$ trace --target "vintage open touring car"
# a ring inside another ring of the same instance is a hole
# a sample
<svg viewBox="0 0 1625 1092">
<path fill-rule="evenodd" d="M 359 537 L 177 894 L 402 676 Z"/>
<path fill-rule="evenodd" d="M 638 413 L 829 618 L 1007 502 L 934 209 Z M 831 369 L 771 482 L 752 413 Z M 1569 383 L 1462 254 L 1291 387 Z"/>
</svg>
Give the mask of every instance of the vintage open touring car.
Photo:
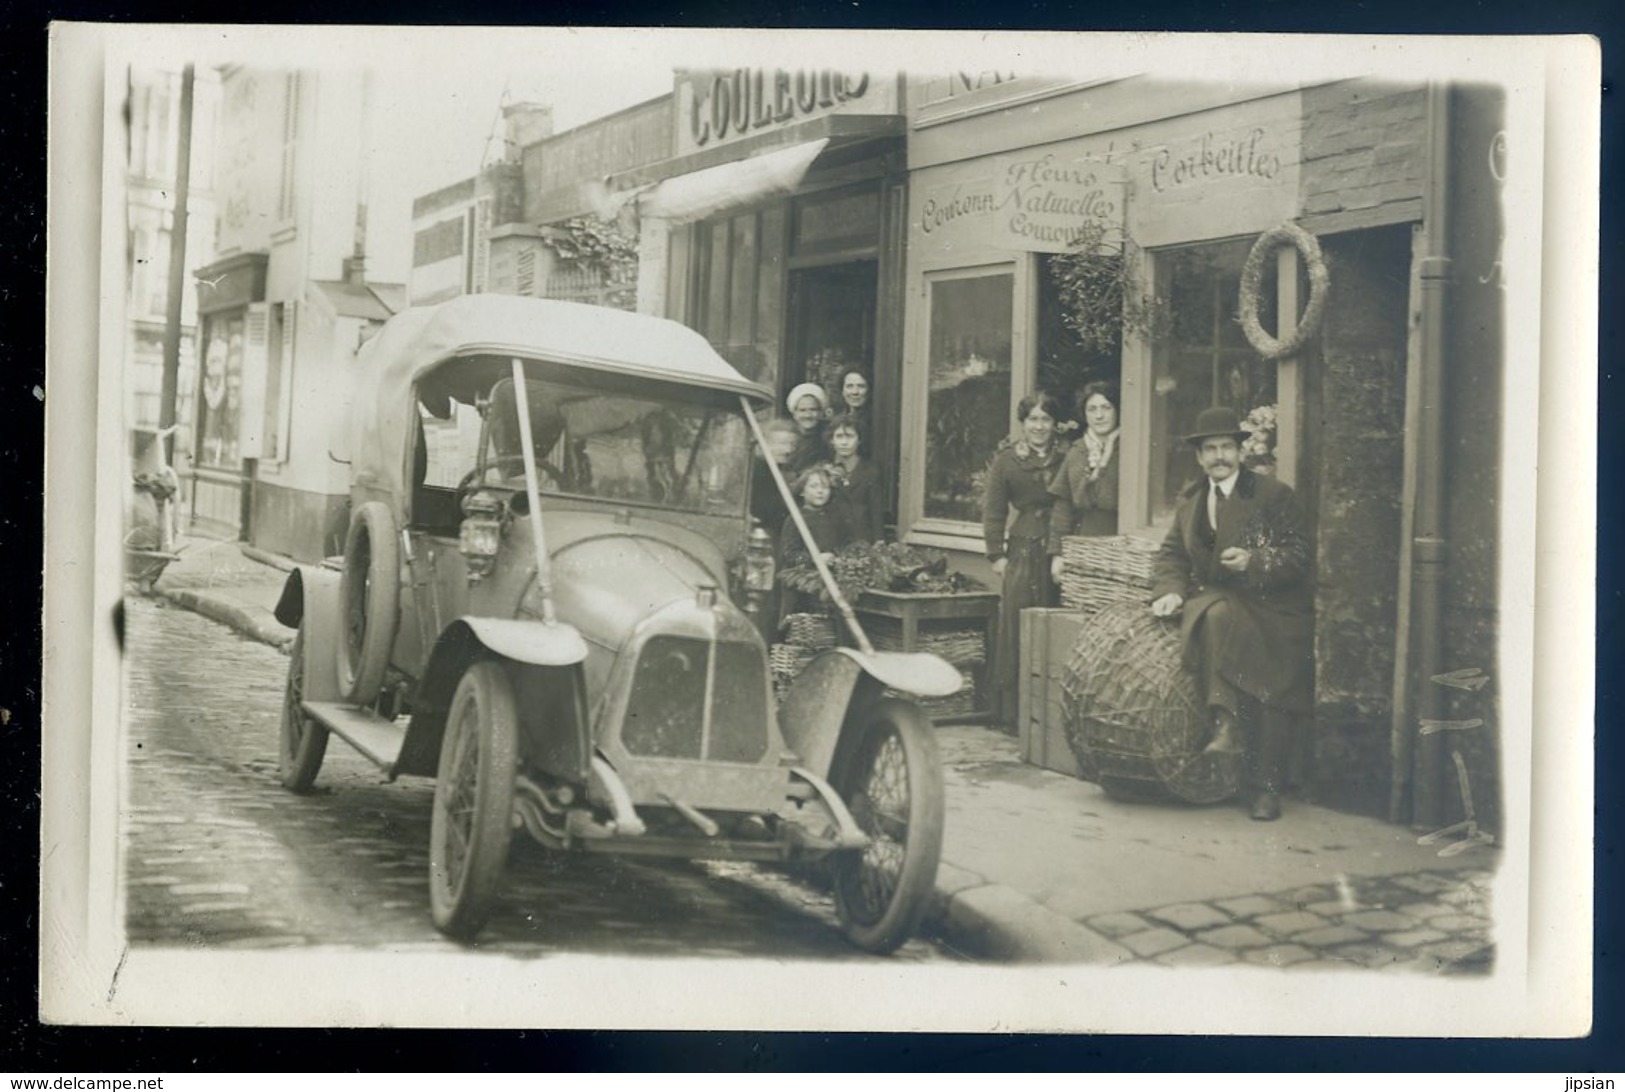
<svg viewBox="0 0 1625 1092">
<path fill-rule="evenodd" d="M 765 447 L 755 414 L 772 403 L 771 391 L 742 377 L 695 332 L 668 320 L 555 301 L 489 295 L 466 297 L 393 317 L 360 353 L 354 399 L 350 521 L 343 560 L 291 573 L 276 616 L 297 629 L 284 700 L 280 748 L 282 782 L 296 793 L 312 788 L 331 734 L 353 746 L 388 775 L 433 775 L 429 902 L 438 929 L 471 940 L 493 912 L 512 832 L 521 829 L 550 849 L 712 859 L 827 861 L 842 931 L 861 948 L 892 951 L 916 929 L 935 880 L 943 827 L 943 779 L 929 721 L 898 691 L 934 697 L 957 689 L 959 674 L 935 656 L 875 652 L 831 580 L 831 598 L 847 616 L 857 647 L 832 650 L 809 665 L 775 707 L 767 650 L 753 613 L 774 579 L 771 540 L 748 517 L 753 451 Z"/>
</svg>

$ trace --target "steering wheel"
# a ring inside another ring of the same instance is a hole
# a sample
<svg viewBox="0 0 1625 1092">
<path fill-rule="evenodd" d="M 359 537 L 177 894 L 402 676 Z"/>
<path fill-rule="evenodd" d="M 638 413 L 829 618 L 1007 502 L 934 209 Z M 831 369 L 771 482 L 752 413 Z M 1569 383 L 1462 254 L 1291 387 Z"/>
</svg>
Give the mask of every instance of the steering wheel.
<svg viewBox="0 0 1625 1092">
<path fill-rule="evenodd" d="M 505 471 L 510 474 L 516 472 L 523 473 L 524 457 L 518 454 L 496 456 L 484 465 L 470 470 L 461 480 L 455 490 L 460 504 L 464 495 L 478 485 L 483 475 L 491 471 Z M 562 486 L 564 479 L 562 472 L 548 460 L 538 459 L 536 463 L 542 481 L 537 484 L 542 485 L 549 477 L 557 486 Z"/>
</svg>

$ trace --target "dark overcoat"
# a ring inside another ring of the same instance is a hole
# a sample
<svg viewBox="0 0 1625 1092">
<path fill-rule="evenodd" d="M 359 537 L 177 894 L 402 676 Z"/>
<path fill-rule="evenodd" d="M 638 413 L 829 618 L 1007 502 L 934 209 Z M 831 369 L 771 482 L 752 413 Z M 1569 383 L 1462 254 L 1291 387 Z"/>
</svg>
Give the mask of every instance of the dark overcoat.
<svg viewBox="0 0 1625 1092">
<path fill-rule="evenodd" d="M 1205 613 L 1220 599 L 1230 602 L 1235 636 L 1226 646 L 1216 670 L 1235 687 L 1269 707 L 1295 713 L 1308 713 L 1312 707 L 1313 663 L 1313 543 L 1291 487 L 1242 467 L 1229 500 L 1219 506 L 1218 528 L 1209 529 L 1206 509 L 1209 481 L 1205 476 L 1181 494 L 1174 521 L 1158 553 L 1154 569 L 1152 601 L 1170 592 L 1183 596 L 1182 638 L 1185 663 L 1192 671 L 1201 671 L 1199 631 Z M 1224 550 L 1235 545 L 1251 551 L 1246 572 L 1232 573 L 1217 562 Z"/>
<path fill-rule="evenodd" d="M 1097 475 L 1090 477 L 1087 444 L 1079 441 L 1071 447 L 1049 489 L 1056 498 L 1051 512 L 1048 551 L 1052 556 L 1062 553 L 1062 539 L 1068 535 L 1091 536 L 1108 536 L 1117 534 L 1118 486 L 1118 461 L 1116 444 Z"/>
<path fill-rule="evenodd" d="M 873 542 L 883 539 L 883 487 L 877 468 L 866 458 L 861 458 L 851 470 L 838 463 L 834 464 L 832 503 L 843 509 L 848 528 L 854 541 Z"/>
</svg>

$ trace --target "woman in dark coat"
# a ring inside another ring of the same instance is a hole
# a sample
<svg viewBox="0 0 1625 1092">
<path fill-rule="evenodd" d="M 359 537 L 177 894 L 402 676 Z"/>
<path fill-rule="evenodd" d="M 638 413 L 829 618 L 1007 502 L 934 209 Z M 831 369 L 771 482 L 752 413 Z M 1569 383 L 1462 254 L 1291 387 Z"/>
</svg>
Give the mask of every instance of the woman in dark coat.
<svg viewBox="0 0 1625 1092">
<path fill-rule="evenodd" d="M 835 504 L 843 509 L 853 540 L 871 543 L 883 539 L 884 493 L 878 470 L 860 451 L 864 438 L 863 423 L 853 414 L 837 416 L 830 424 L 829 431 L 834 476 Z"/>
<path fill-rule="evenodd" d="M 1058 584 L 1063 575 L 1062 540 L 1067 535 L 1102 536 L 1117 534 L 1118 482 L 1118 394 L 1114 383 L 1091 382 L 1080 392 L 1079 413 L 1085 427 L 1081 438 L 1071 446 L 1049 491 L 1056 497 L 1050 518 L 1049 552 L 1052 577 Z"/>
<path fill-rule="evenodd" d="M 1022 434 L 1015 443 L 997 452 L 988 469 L 983 510 L 986 553 L 1002 583 L 998 632 L 990 663 L 993 717 L 1008 730 L 1015 724 L 1017 711 L 1020 611 L 1028 607 L 1053 607 L 1058 599 L 1047 559 L 1050 509 L 1055 499 L 1049 488 L 1065 454 L 1055 432 L 1063 411 L 1056 397 L 1040 390 L 1020 400 L 1017 415 Z"/>
</svg>

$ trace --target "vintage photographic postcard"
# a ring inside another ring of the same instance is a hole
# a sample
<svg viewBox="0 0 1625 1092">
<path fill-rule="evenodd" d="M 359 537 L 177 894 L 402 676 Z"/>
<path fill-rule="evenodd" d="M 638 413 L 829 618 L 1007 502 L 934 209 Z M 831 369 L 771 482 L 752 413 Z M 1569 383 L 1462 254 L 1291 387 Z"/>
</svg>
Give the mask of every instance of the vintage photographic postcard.
<svg viewBox="0 0 1625 1092">
<path fill-rule="evenodd" d="M 1598 45 L 1589 39 L 57 25 L 52 27 L 41 1019 L 93 1024 L 1127 1032 L 1572 1037 L 1590 1028 L 1592 644 Z"/>
</svg>

